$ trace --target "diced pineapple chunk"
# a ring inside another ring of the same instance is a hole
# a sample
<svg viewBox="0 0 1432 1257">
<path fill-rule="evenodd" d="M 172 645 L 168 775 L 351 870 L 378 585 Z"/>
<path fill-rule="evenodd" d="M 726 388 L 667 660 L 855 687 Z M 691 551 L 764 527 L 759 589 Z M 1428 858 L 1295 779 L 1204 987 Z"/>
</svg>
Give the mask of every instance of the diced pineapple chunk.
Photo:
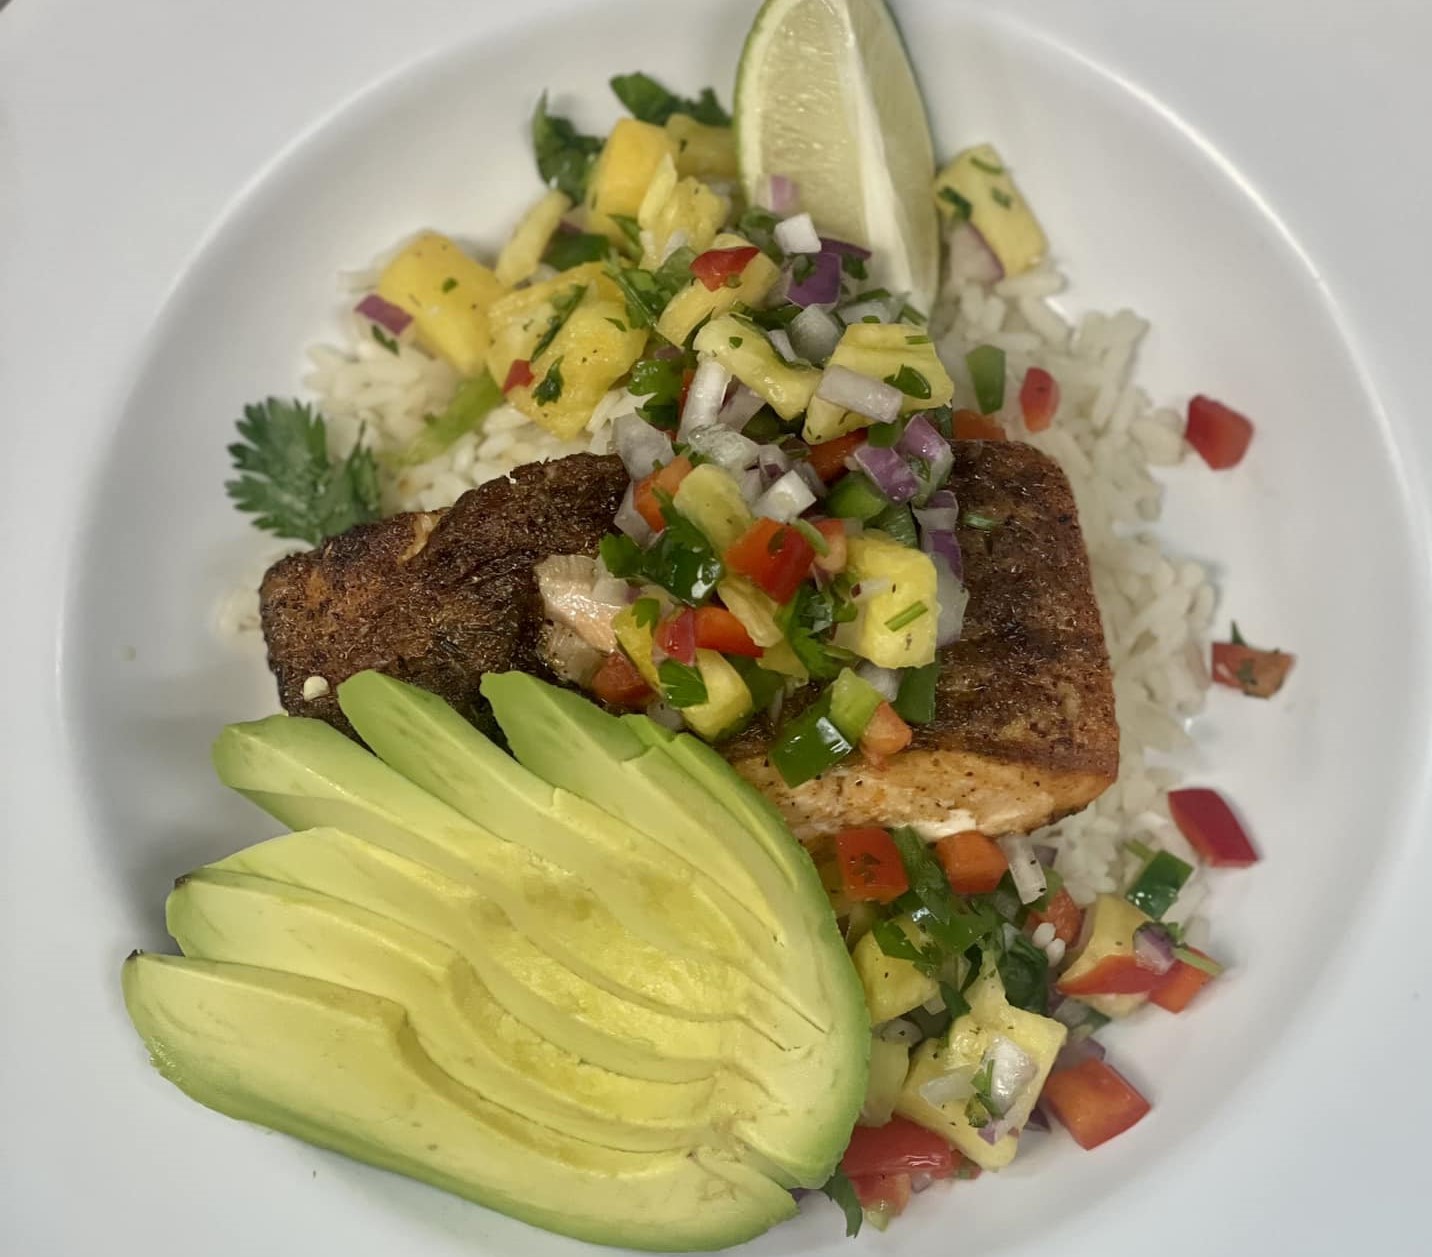
<svg viewBox="0 0 1432 1257">
<path fill-rule="evenodd" d="M 600 263 L 587 263 L 571 268 L 550 280 L 508 293 L 490 307 L 488 314 L 491 328 L 492 344 L 487 356 L 487 368 L 499 386 L 505 382 L 513 362 L 520 359 L 530 361 L 534 349 L 556 313 L 555 301 L 569 299 L 576 289 L 585 289 L 584 297 L 616 302 L 621 300 L 620 290 Z"/>
<path fill-rule="evenodd" d="M 788 641 L 783 636 L 779 641 L 766 648 L 760 660 L 761 667 L 766 670 L 791 679 L 798 685 L 805 685 L 810 679 L 809 671 L 801 661 Z"/>
<path fill-rule="evenodd" d="M 711 355 L 733 375 L 769 403 L 783 418 L 791 419 L 806 409 L 820 379 L 820 372 L 812 367 L 786 364 L 758 327 L 729 313 L 711 319 L 696 336 L 694 346 L 699 353 Z"/>
<path fill-rule="evenodd" d="M 416 336 L 422 346 L 446 360 L 464 375 L 474 375 L 481 369 L 489 347 L 489 308 L 503 293 L 503 287 L 493 272 L 464 253 L 450 238 L 430 230 L 419 235 L 389 262 L 378 281 L 378 294 L 413 317 Z"/>
<path fill-rule="evenodd" d="M 1068 1034 L 1065 1026 L 1054 1020 L 1010 1006 L 997 973 L 990 967 L 965 994 L 971 1010 L 953 1022 L 944 1040 L 928 1040 L 916 1049 L 895 1111 L 901 1115 L 941 1135 L 983 1169 L 997 1170 L 1011 1163 L 1019 1146 L 1017 1136 L 1010 1132 L 992 1144 L 985 1142 L 967 1114 L 968 1098 L 954 1098 L 935 1106 L 921 1094 L 921 1088 L 941 1076 L 956 1073 L 969 1077 L 978 1069 L 995 1038 L 1009 1039 L 1032 1059 L 1038 1071 L 1005 1116 L 1016 1132 L 1026 1123 Z"/>
<path fill-rule="evenodd" d="M 719 465 L 702 463 L 682 480 L 674 497 L 675 509 L 699 528 L 720 554 L 744 534 L 754 521 L 735 479 Z"/>
<path fill-rule="evenodd" d="M 904 1043 L 883 1039 L 877 1034 L 872 1037 L 866 1097 L 858 1118 L 859 1125 L 882 1126 L 891 1120 L 909 1069 L 909 1049 Z"/>
<path fill-rule="evenodd" d="M 588 186 L 585 214 L 587 230 L 605 235 L 619 243 L 628 238 L 612 215 L 636 217 L 649 186 L 664 160 L 676 157 L 676 143 L 664 128 L 625 117 L 614 126 L 591 173 Z"/>
<path fill-rule="evenodd" d="M 612 626 L 618 645 L 650 687 L 657 693 L 661 693 L 661 684 L 653 656 L 654 646 L 654 631 L 651 626 L 639 621 L 636 611 L 630 605 L 617 613 L 613 620 Z"/>
<path fill-rule="evenodd" d="M 742 271 L 736 284 L 730 287 L 723 285 L 712 291 L 699 280 L 694 279 L 668 302 L 657 321 L 656 331 L 673 344 L 682 346 L 702 321 L 729 312 L 738 304 L 757 306 L 774 287 L 780 275 L 779 267 L 763 253 L 757 253 Z M 720 250 L 751 247 L 750 242 L 741 236 L 731 233 L 721 233 L 714 238 L 709 247 Z"/>
<path fill-rule="evenodd" d="M 696 663 L 707 691 L 707 699 L 703 703 L 682 709 L 681 713 L 686 723 L 706 740 L 714 741 L 732 733 L 753 710 L 753 702 L 749 689 L 740 674 L 726 658 L 716 651 L 701 649 L 696 651 Z"/>
<path fill-rule="evenodd" d="M 848 571 L 853 583 L 878 582 L 880 591 L 861 601 L 858 619 L 839 628 L 836 641 L 883 668 L 922 667 L 934 661 L 939 610 L 936 572 L 931 558 L 921 551 L 903 545 L 881 531 L 869 530 L 848 540 Z M 916 604 L 922 604 L 925 610 L 907 620 Z M 898 629 L 888 624 L 905 620 Z"/>
<path fill-rule="evenodd" d="M 1143 925 L 1151 923 L 1152 919 L 1122 896 L 1101 893 L 1089 909 L 1086 939 L 1060 978 L 1060 982 L 1078 980 L 1110 957 L 1134 954 L 1134 934 Z M 1148 994 L 1075 996 L 1103 1015 L 1115 1019 L 1125 1017 L 1148 1001 Z"/>
<path fill-rule="evenodd" d="M 734 180 L 740 177 L 734 135 L 731 128 L 706 125 L 685 114 L 675 113 L 666 121 L 666 129 L 676 146 L 677 174 L 704 179 Z"/>
<path fill-rule="evenodd" d="M 959 155 L 936 176 L 935 195 L 940 209 L 949 219 L 965 212 L 962 202 L 968 204 L 969 220 L 1001 263 L 1006 277 L 1016 275 L 1035 266 L 1047 253 L 1047 240 L 1041 226 L 1016 186 L 1003 160 L 991 145 L 981 145 Z"/>
<path fill-rule="evenodd" d="M 953 396 L 953 382 L 940 361 L 927 329 L 908 324 L 856 324 L 847 327 L 828 362 L 867 376 L 889 382 L 903 391 L 902 414 L 949 403 Z M 815 396 L 808 407 L 803 436 L 809 443 L 821 443 L 871 424 L 871 419 Z"/>
<path fill-rule="evenodd" d="M 852 958 L 863 987 L 872 1022 L 877 1024 L 894 1019 L 934 998 L 939 992 L 939 984 L 935 978 L 924 973 L 907 959 L 889 956 L 882 950 L 873 934 L 868 934 L 856 944 Z M 925 942 L 922 932 L 906 917 L 895 918 L 895 925 L 920 946 Z"/>
<path fill-rule="evenodd" d="M 729 575 L 717 585 L 717 592 L 722 602 L 741 623 L 756 645 L 769 648 L 785 642 L 784 635 L 776 619 L 779 604 L 745 576 Z M 766 658 L 762 658 L 762 665 L 770 670 L 781 671 Z"/>
<path fill-rule="evenodd" d="M 695 178 L 678 178 L 674 162 L 668 157 L 662 160 L 638 211 L 638 224 L 644 234 L 642 266 L 649 269 L 659 266 L 674 247 L 689 247 L 697 253 L 705 251 L 711 244 L 730 211 L 729 201 Z"/>
<path fill-rule="evenodd" d="M 506 287 L 512 287 L 530 278 L 537 270 L 545 252 L 564 215 L 572 206 L 571 200 L 561 191 L 551 190 L 530 208 L 499 255 L 495 267 L 496 278 Z"/>
</svg>

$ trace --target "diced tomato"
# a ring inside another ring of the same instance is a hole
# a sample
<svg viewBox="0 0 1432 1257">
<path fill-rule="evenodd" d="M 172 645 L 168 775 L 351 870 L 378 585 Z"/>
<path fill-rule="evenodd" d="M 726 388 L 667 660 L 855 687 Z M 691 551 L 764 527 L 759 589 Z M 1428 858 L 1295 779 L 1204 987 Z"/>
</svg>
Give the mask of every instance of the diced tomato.
<svg viewBox="0 0 1432 1257">
<path fill-rule="evenodd" d="M 631 661 L 619 651 L 607 655 L 599 666 L 591 682 L 591 690 L 600 701 L 612 707 L 633 709 L 645 706 L 654 696 L 652 691 Z"/>
<path fill-rule="evenodd" d="M 1026 428 L 1032 432 L 1042 431 L 1048 428 L 1059 405 L 1060 391 L 1058 384 L 1049 372 L 1039 367 L 1030 367 L 1025 376 L 1020 392 L 1019 401 Z"/>
<path fill-rule="evenodd" d="M 890 903 L 909 889 L 908 875 L 892 838 L 887 830 L 871 827 L 847 829 L 836 836 L 835 845 L 842 886 L 849 898 L 856 901 Z"/>
<path fill-rule="evenodd" d="M 502 388 L 504 394 L 510 392 L 515 388 L 528 386 L 532 383 L 534 376 L 529 360 L 516 359 L 511 364 Z"/>
<path fill-rule="evenodd" d="M 1225 800 L 1215 791 L 1204 787 L 1171 791 L 1167 797 L 1171 816 L 1180 831 L 1206 862 L 1215 867 L 1247 867 L 1259 861 L 1259 856 L 1243 827 Z"/>
<path fill-rule="evenodd" d="M 851 1182 L 857 1198 L 864 1209 L 876 1211 L 888 1217 L 898 1216 L 908 1204 L 912 1194 L 911 1176 L 906 1172 L 892 1175 L 851 1176 Z"/>
<path fill-rule="evenodd" d="M 903 1117 L 894 1117 L 890 1122 L 878 1127 L 855 1126 L 840 1166 L 850 1178 L 903 1173 L 924 1173 L 938 1179 L 952 1177 L 962 1157 L 943 1137 Z"/>
<path fill-rule="evenodd" d="M 1296 658 L 1292 655 L 1281 651 L 1256 649 L 1241 643 L 1227 643 L 1217 642 L 1212 645 L 1212 679 L 1217 683 L 1240 690 L 1246 695 L 1268 699 L 1280 691 Z"/>
<path fill-rule="evenodd" d="M 843 519 L 826 519 L 815 522 L 813 526 L 821 535 L 827 546 L 826 555 L 815 554 L 814 565 L 822 571 L 831 574 L 837 574 L 846 568 L 848 561 L 848 536 Z"/>
<path fill-rule="evenodd" d="M 1173 967 L 1150 993 L 1150 1002 L 1172 1013 L 1181 1013 L 1197 994 L 1214 977 L 1209 972 L 1180 960 Z M 1205 959 L 1210 959 L 1195 949 L 1189 949 Z"/>
<path fill-rule="evenodd" d="M 967 830 L 942 838 L 935 843 L 935 852 L 954 891 L 960 894 L 988 893 L 996 888 L 1008 868 L 1008 860 L 1001 848 L 981 831 Z"/>
<path fill-rule="evenodd" d="M 961 409 L 954 412 L 952 418 L 952 437 L 957 440 L 981 440 L 1002 441 L 1007 440 L 1007 436 L 997 420 L 971 409 Z"/>
<path fill-rule="evenodd" d="M 690 264 L 691 273 L 709 290 L 714 291 L 726 285 L 728 281 L 737 278 L 760 251 L 756 246 L 745 246 L 732 248 L 709 250 L 697 256 Z"/>
<path fill-rule="evenodd" d="M 1046 1082 L 1040 1101 L 1068 1130 L 1078 1144 L 1085 1149 L 1092 1149 L 1130 1128 L 1143 1118 L 1151 1109 L 1149 1102 L 1116 1071 L 1102 1060 L 1091 1058 L 1069 1068 L 1055 1071 Z"/>
<path fill-rule="evenodd" d="M 1067 890 L 1061 886 L 1043 911 L 1031 907 L 1027 917 L 1028 926 L 1032 930 L 1047 922 L 1054 926 L 1055 936 L 1065 943 L 1066 947 L 1072 947 L 1081 933 L 1084 914 Z"/>
<path fill-rule="evenodd" d="M 693 469 L 692 463 L 684 456 L 679 456 L 668 464 L 649 475 L 637 483 L 634 490 L 633 501 L 638 512 L 654 531 L 661 532 L 665 527 L 665 520 L 661 512 L 660 494 L 673 497 L 683 480 Z"/>
<path fill-rule="evenodd" d="M 812 467 L 823 481 L 829 483 L 843 474 L 846 469 L 846 459 L 866 441 L 866 434 L 861 430 L 810 447 L 809 461 Z"/>
<path fill-rule="evenodd" d="M 722 653 L 757 658 L 763 653 L 761 648 L 754 643 L 746 629 L 735 615 L 725 608 L 708 605 L 697 608 L 694 612 L 695 647 L 703 649 L 711 649 Z"/>
<path fill-rule="evenodd" d="M 866 757 L 878 761 L 898 753 L 909 745 L 913 737 L 913 730 L 886 700 L 877 707 L 860 738 L 860 749 Z"/>
<path fill-rule="evenodd" d="M 728 570 L 748 577 L 778 603 L 789 602 L 809 574 L 815 554 L 809 541 L 796 529 L 762 517 L 740 538 L 727 549 L 723 557 Z"/>
<path fill-rule="evenodd" d="M 1073 979 L 1066 974 L 1057 981 L 1057 988 L 1063 995 L 1075 996 L 1147 994 L 1158 986 L 1166 975 L 1155 971 L 1140 963 L 1133 953 L 1122 953 L 1108 956 L 1101 960 L 1089 971 Z"/>
<path fill-rule="evenodd" d="M 679 663 L 689 666 L 695 664 L 697 643 L 697 623 L 695 613 L 689 609 L 684 609 L 658 624 L 654 637 L 655 646 Z"/>
<path fill-rule="evenodd" d="M 1245 416 L 1223 404 L 1203 395 L 1196 395 L 1189 403 L 1185 439 L 1199 453 L 1211 469 L 1220 470 L 1236 466 L 1245 455 L 1253 436 L 1253 425 Z"/>
</svg>

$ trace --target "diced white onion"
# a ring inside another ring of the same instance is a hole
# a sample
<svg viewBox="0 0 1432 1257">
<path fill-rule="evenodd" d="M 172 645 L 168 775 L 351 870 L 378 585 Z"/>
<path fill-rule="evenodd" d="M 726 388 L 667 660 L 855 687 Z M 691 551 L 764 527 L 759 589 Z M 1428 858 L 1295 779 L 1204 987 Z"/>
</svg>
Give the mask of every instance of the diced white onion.
<svg viewBox="0 0 1432 1257">
<path fill-rule="evenodd" d="M 893 386 L 838 365 L 832 365 L 825 368 L 815 394 L 824 400 L 866 416 L 879 423 L 893 422 L 898 416 L 905 396 Z"/>
<path fill-rule="evenodd" d="M 807 459 L 798 459 L 793 461 L 792 469 L 800 476 L 817 500 L 824 498 L 828 491 L 828 487 Z"/>
<path fill-rule="evenodd" d="M 840 317 L 847 326 L 870 321 L 886 324 L 896 321 L 900 306 L 894 298 L 876 298 L 846 306 L 839 311 Z"/>
<path fill-rule="evenodd" d="M 688 235 L 685 230 L 677 229 L 668 237 L 663 247 L 661 260 L 663 264 L 678 250 L 686 245 L 688 241 Z"/>
<path fill-rule="evenodd" d="M 918 1090 L 921 1098 L 931 1105 L 937 1107 L 971 1098 L 974 1094 L 972 1083 L 973 1071 L 966 1068 L 955 1070 L 938 1075 L 921 1085 Z"/>
<path fill-rule="evenodd" d="M 1003 278 L 1003 267 L 979 231 L 967 222 L 963 222 L 949 234 L 948 275 L 951 281 L 960 284 L 992 284 Z"/>
<path fill-rule="evenodd" d="M 770 342 L 782 359 L 789 364 L 799 361 L 799 356 L 796 352 L 789 336 L 784 329 L 777 328 L 769 331 L 767 335 Z"/>
<path fill-rule="evenodd" d="M 646 709 L 645 714 L 656 723 L 668 729 L 675 731 L 681 731 L 684 726 L 684 721 L 679 711 L 662 700 L 652 704 Z"/>
<path fill-rule="evenodd" d="M 629 484 L 622 500 L 614 517 L 614 524 L 619 530 L 642 546 L 646 545 L 654 538 L 654 532 L 634 505 L 634 484 Z"/>
<path fill-rule="evenodd" d="M 876 1032 L 882 1040 L 910 1045 L 917 1043 L 923 1037 L 919 1028 L 915 1023 L 903 1018 L 897 1018 L 882 1024 Z"/>
<path fill-rule="evenodd" d="M 939 614 L 936 633 L 937 646 L 943 648 L 960 640 L 965 615 L 969 600 L 968 592 L 962 582 L 955 578 L 947 563 L 938 556 L 931 556 L 936 570 L 938 610 Z"/>
<path fill-rule="evenodd" d="M 755 515 L 773 519 L 783 523 L 789 523 L 816 502 L 816 497 L 799 473 L 793 469 L 783 475 L 765 491 L 755 505 L 754 510 Z"/>
<path fill-rule="evenodd" d="M 775 241 L 785 254 L 810 254 L 819 253 L 822 248 L 821 240 L 809 213 L 801 213 L 785 219 L 777 224 L 774 230 Z"/>
<path fill-rule="evenodd" d="M 742 496 L 748 506 L 752 508 L 766 490 L 766 479 L 760 470 L 752 469 L 742 475 L 739 483 Z"/>
<path fill-rule="evenodd" d="M 1002 1117 L 1011 1110 L 1038 1073 L 1038 1067 L 1031 1057 L 1009 1038 L 1002 1036 L 995 1036 L 983 1060 L 990 1063 L 990 1097 L 998 1114 Z"/>
<path fill-rule="evenodd" d="M 864 602 L 892 588 L 892 583 L 888 578 L 876 577 L 869 577 L 861 580 L 851 589 L 851 599 L 858 603 Z"/>
<path fill-rule="evenodd" d="M 1048 888 L 1045 870 L 1035 854 L 1030 839 L 1023 835 L 1011 835 L 999 839 L 999 844 L 1008 861 L 1011 878 L 1021 903 L 1028 904 L 1042 897 Z"/>
<path fill-rule="evenodd" d="M 650 424 L 633 412 L 618 417 L 613 424 L 613 440 L 615 451 L 621 459 L 628 474 L 636 481 L 648 475 L 657 467 L 670 462 L 674 455 L 672 444 L 668 435 Z"/>
<path fill-rule="evenodd" d="M 699 428 L 711 426 L 716 422 L 731 375 L 716 359 L 705 359 L 696 367 L 682 413 L 678 435 L 682 441 L 689 440 L 690 434 Z"/>
<path fill-rule="evenodd" d="M 686 439 L 690 447 L 715 463 L 730 471 L 738 472 L 750 467 L 755 463 L 760 448 L 759 444 L 733 429 L 714 424 L 693 430 Z"/>
<path fill-rule="evenodd" d="M 814 305 L 804 308 L 789 324 L 787 330 L 791 345 L 800 357 L 811 362 L 823 362 L 834 351 L 842 336 L 842 325 L 830 312 L 819 306 Z"/>
<path fill-rule="evenodd" d="M 880 667 L 867 661 L 861 664 L 857 670 L 857 675 L 878 691 L 888 701 L 892 701 L 897 697 L 900 685 L 900 674 L 897 670 Z"/>
</svg>

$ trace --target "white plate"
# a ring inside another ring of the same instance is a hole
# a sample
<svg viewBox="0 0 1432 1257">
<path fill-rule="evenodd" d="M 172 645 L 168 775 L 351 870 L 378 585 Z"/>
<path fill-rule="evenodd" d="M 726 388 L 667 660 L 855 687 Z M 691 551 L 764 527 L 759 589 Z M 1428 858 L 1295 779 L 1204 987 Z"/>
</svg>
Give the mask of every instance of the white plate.
<svg viewBox="0 0 1432 1257">
<path fill-rule="evenodd" d="M 615 115 L 605 78 L 636 67 L 726 95 L 750 3 L 461 4 L 460 0 L 104 4 L 20 2 L 0 18 L 0 412 L 5 429 L 7 731 L 0 1003 L 7 1031 L 0 1049 L 0 1251 L 24 1254 L 548 1253 L 578 1248 L 414 1185 L 202 1111 L 150 1073 L 118 1002 L 118 963 L 132 946 L 162 944 L 161 900 L 173 875 L 266 832 L 263 820 L 212 782 L 205 747 L 219 725 L 273 705 L 260 663 L 218 646 L 206 617 L 254 539 L 223 499 L 224 445 L 243 402 L 296 388 L 300 351 L 335 311 L 334 275 L 428 221 L 491 247 L 536 190 L 522 128 L 542 85 L 594 127 Z M 1265 706 L 1220 691 L 1199 723 L 1198 779 L 1226 787 L 1251 819 L 1267 861 L 1218 885 L 1214 937 L 1238 969 L 1195 1013 L 1140 1021 L 1115 1037 L 1119 1062 L 1156 1100 L 1155 1116 L 1095 1155 L 1055 1138 L 1008 1173 L 921 1203 L 892 1232 L 860 1241 L 876 1251 L 1050 1252 L 1341 1251 L 1354 1241 L 1414 1253 L 1422 1122 L 1432 1108 L 1422 1047 L 1431 1031 L 1420 920 L 1428 883 L 1428 518 L 1422 482 L 1432 451 L 1421 403 L 1432 380 L 1420 355 L 1429 176 L 1408 123 L 1432 109 L 1415 51 L 1432 43 L 1432 17 L 1405 4 L 1043 2 L 971 6 L 912 0 L 899 7 L 925 84 L 941 150 L 992 137 L 1014 162 L 1075 283 L 1070 306 L 1132 306 L 1155 320 L 1142 378 L 1175 397 L 1207 389 L 1255 415 L 1260 432 L 1246 467 L 1223 477 L 1188 468 L 1171 479 L 1168 528 L 1179 546 L 1216 562 L 1229 612 L 1300 655 L 1287 696 Z M 754 1245 L 757 1253 L 847 1252 L 828 1206 Z"/>
</svg>

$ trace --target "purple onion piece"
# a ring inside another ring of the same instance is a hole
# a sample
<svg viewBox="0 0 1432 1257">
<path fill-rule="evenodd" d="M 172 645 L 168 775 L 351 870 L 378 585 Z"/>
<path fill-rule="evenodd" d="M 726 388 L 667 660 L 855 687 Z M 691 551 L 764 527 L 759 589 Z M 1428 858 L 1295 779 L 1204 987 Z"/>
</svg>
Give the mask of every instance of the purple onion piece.
<svg viewBox="0 0 1432 1257">
<path fill-rule="evenodd" d="M 1135 930 L 1133 942 L 1135 959 L 1140 966 L 1161 975 L 1169 972 L 1177 961 L 1173 939 L 1167 930 L 1157 923 L 1146 923 Z"/>
<path fill-rule="evenodd" d="M 803 307 L 833 303 L 839 299 L 842 269 L 838 255 L 825 251 L 812 255 L 802 255 L 803 260 L 808 260 L 810 268 L 803 279 L 797 280 L 792 275 L 786 295 L 788 300 Z"/>
<path fill-rule="evenodd" d="M 354 307 L 355 311 L 395 336 L 402 334 L 412 322 L 412 316 L 397 306 L 375 293 L 371 293 L 360 300 Z"/>
<path fill-rule="evenodd" d="M 1049 1119 L 1040 1106 L 1036 1105 L 1027 1119 L 1026 1128 L 1049 1133 L 1051 1127 Z"/>
<path fill-rule="evenodd" d="M 914 514 L 917 522 L 923 530 L 953 532 L 958 528 L 958 509 L 954 507 L 938 507 L 927 506 L 915 508 Z"/>
<path fill-rule="evenodd" d="M 921 530 L 921 550 L 943 563 L 955 580 L 963 584 L 964 571 L 962 551 L 957 537 L 952 530 L 926 528 Z"/>
<path fill-rule="evenodd" d="M 1084 1038 L 1078 1041 L 1067 1042 L 1057 1056 L 1053 1069 L 1060 1070 L 1076 1066 L 1088 1060 L 1104 1060 L 1106 1053 L 1104 1046 L 1093 1038 Z"/>
<path fill-rule="evenodd" d="M 791 458 L 776 445 L 762 445 L 757 453 L 757 466 L 768 485 L 790 470 Z"/>
<path fill-rule="evenodd" d="M 881 492 L 894 504 L 902 504 L 911 500 L 919 490 L 919 482 L 907 463 L 895 449 L 875 446 L 866 443 L 857 448 L 853 456 L 855 462 Z"/>
<path fill-rule="evenodd" d="M 990 285 L 1003 278 L 1004 272 L 1002 265 L 981 234 L 970 222 L 964 222 L 951 233 L 948 240 L 949 252 L 948 270 L 950 275 L 959 281 Z"/>
<path fill-rule="evenodd" d="M 854 257 L 862 260 L 870 258 L 872 254 L 870 250 L 852 243 L 833 238 L 821 237 L 822 252 Z"/>
<path fill-rule="evenodd" d="M 799 205 L 799 188 L 797 183 L 785 175 L 773 174 L 764 178 L 758 190 L 757 201 L 770 211 L 782 217 L 796 212 Z"/>
<path fill-rule="evenodd" d="M 650 356 L 654 359 L 669 360 L 677 359 L 683 356 L 683 349 L 667 344 L 663 344 L 653 350 Z"/>
<path fill-rule="evenodd" d="M 948 489 L 942 489 L 931 495 L 926 505 L 926 509 L 947 508 L 958 510 L 958 503 L 955 493 Z"/>
</svg>

